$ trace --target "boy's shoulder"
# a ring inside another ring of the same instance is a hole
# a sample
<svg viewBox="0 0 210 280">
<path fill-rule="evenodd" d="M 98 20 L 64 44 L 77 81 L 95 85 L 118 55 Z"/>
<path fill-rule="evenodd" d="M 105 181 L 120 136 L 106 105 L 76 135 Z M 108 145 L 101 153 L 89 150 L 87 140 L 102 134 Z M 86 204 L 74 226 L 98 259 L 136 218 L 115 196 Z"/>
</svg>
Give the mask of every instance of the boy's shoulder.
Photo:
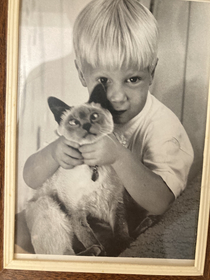
<svg viewBox="0 0 210 280">
<path fill-rule="evenodd" d="M 147 99 L 143 109 L 137 116 L 133 118 L 129 124 L 129 127 L 134 126 L 143 128 L 147 129 L 150 127 L 154 127 L 152 128 L 159 127 L 163 129 L 165 128 L 163 127 L 170 127 L 168 128 L 175 126 L 182 127 L 182 125 L 179 119 L 171 109 L 170 109 L 149 92 L 148 93 Z"/>
<path fill-rule="evenodd" d="M 143 139 L 141 142 L 143 146 L 155 146 L 160 144 L 174 142 L 185 151 L 189 154 L 193 155 L 192 147 L 188 136 L 182 124 L 179 119 L 175 114 L 175 113 L 162 103 L 155 97 L 149 93 L 148 100 L 147 106 L 148 106 L 146 113 L 145 111 L 145 116 L 144 120 L 139 125 L 136 132 L 137 139 Z"/>
<path fill-rule="evenodd" d="M 145 119 L 145 129 L 147 126 L 147 132 L 148 130 L 152 131 L 152 134 L 162 138 L 163 136 L 166 137 L 178 137 L 178 135 L 183 135 L 184 137 L 188 137 L 187 136 L 186 132 L 181 122 L 175 113 L 164 104 L 160 101 L 154 96 L 150 94 L 148 96 L 150 104 L 150 106 L 148 106 L 148 114 L 146 114 Z"/>
<path fill-rule="evenodd" d="M 180 123 L 179 119 L 178 118 L 174 112 L 159 100 L 153 95 L 150 93 L 148 93 L 148 100 L 147 98 L 148 106 L 148 112 L 147 116 L 148 118 L 150 117 L 153 121 L 162 119 L 168 122 L 171 121 L 177 121 Z"/>
<path fill-rule="evenodd" d="M 178 117 L 166 106 L 150 93 L 148 93 L 148 97 L 145 106 L 141 112 L 128 123 L 124 131 L 124 135 L 131 139 L 135 139 L 135 143 L 141 142 L 141 146 L 154 145 L 165 142 L 170 141 L 172 139 L 176 139 L 180 142 L 180 146 L 187 147 L 191 146 L 186 132 Z"/>
<path fill-rule="evenodd" d="M 183 130 L 183 126 L 177 116 L 165 105 L 149 92 L 148 93 L 147 99 L 144 107 L 141 112 L 132 119 L 122 127 L 115 126 L 115 131 L 118 132 L 118 131 L 125 135 L 129 137 L 134 134 L 140 133 L 142 138 L 144 135 L 149 133 L 149 135 L 152 130 L 154 135 L 156 133 L 158 134 L 165 130 L 168 134 L 170 131 L 173 132 L 177 130 Z"/>
</svg>

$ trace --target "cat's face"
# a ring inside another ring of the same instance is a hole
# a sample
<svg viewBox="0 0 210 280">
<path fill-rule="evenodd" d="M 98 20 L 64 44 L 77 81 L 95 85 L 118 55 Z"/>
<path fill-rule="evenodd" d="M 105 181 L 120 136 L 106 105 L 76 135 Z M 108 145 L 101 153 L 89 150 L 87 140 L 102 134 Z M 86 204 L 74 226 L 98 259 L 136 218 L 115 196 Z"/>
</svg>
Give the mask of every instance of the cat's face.
<svg viewBox="0 0 210 280">
<path fill-rule="evenodd" d="M 48 104 L 50 109 L 54 115 L 55 119 L 59 125 L 58 128 L 58 133 L 63 136 L 67 139 L 76 142 L 80 144 L 92 143 L 96 141 L 100 138 L 111 133 L 112 133 L 114 125 L 112 116 L 108 109 L 109 109 L 109 103 L 106 96 L 106 90 L 102 84 L 97 84 L 92 92 L 88 103 L 75 107 L 71 107 L 59 99 L 54 97 L 48 97 Z"/>
<path fill-rule="evenodd" d="M 92 143 L 100 138 L 113 132 L 113 122 L 111 113 L 107 110 L 102 108 L 99 104 L 92 103 L 90 104 L 84 104 L 79 106 L 73 107 L 63 112 L 61 116 L 61 120 L 58 129 L 58 134 L 63 135 L 66 139 L 82 144 Z"/>
</svg>

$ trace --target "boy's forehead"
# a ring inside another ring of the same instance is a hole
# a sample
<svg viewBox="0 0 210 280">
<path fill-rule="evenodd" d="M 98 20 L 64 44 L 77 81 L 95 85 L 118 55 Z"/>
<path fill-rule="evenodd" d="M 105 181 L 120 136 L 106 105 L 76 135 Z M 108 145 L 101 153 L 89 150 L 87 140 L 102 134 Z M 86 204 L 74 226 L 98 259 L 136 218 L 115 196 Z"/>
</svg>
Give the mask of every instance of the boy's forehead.
<svg viewBox="0 0 210 280">
<path fill-rule="evenodd" d="M 83 65 L 83 70 L 82 70 L 84 74 L 91 75 L 100 74 L 98 73 L 105 74 L 111 72 L 119 73 L 123 73 L 127 75 L 131 74 L 135 72 L 140 72 L 145 73 L 143 72 L 148 72 L 148 67 L 145 68 L 136 66 L 131 63 L 130 65 L 124 65 L 117 67 L 100 65 L 100 63 L 96 66 L 90 64 L 86 62 Z"/>
</svg>

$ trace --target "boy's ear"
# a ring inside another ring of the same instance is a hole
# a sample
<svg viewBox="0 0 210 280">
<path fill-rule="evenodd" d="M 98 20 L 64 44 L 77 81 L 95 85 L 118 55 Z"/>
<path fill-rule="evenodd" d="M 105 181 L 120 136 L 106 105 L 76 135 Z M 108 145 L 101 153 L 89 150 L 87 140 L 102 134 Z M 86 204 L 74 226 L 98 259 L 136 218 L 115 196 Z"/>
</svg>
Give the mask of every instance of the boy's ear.
<svg viewBox="0 0 210 280">
<path fill-rule="evenodd" d="M 77 69 L 79 78 L 83 86 L 86 87 L 86 85 L 87 87 L 86 82 L 83 75 L 82 71 L 80 69 L 76 60 L 74 60 L 76 68 Z"/>
<path fill-rule="evenodd" d="M 110 104 L 107 98 L 106 92 L 106 88 L 101 84 L 97 84 L 94 88 L 90 96 L 88 103 L 90 103 L 92 102 L 100 104 L 104 109 L 110 109 Z"/>
<path fill-rule="evenodd" d="M 153 81 L 155 72 L 158 62 L 158 60 L 160 59 L 156 58 L 155 62 L 151 70 L 151 72 L 150 85 L 151 85 Z"/>
<path fill-rule="evenodd" d="M 48 100 L 48 104 L 50 109 L 54 115 L 55 119 L 58 123 L 59 125 L 60 123 L 62 114 L 67 110 L 69 110 L 72 108 L 65 103 L 59 99 L 54 97 L 49 97 Z"/>
</svg>

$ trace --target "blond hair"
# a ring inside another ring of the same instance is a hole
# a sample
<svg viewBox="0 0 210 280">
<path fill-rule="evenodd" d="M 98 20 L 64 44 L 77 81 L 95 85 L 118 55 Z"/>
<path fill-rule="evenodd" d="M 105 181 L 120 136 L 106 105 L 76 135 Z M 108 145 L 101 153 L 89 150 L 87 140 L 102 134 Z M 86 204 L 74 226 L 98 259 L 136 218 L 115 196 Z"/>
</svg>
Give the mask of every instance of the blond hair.
<svg viewBox="0 0 210 280">
<path fill-rule="evenodd" d="M 152 67 L 156 60 L 157 54 L 158 29 L 156 20 L 149 10 L 145 7 L 137 0 L 93 0 L 82 10 L 75 21 L 73 34 L 74 40 L 74 47 L 77 63 L 80 69 L 83 70 L 83 62 L 86 62 L 95 67 L 101 66 L 109 69 L 110 68 L 115 67 L 119 68 L 123 66 L 128 67 L 137 67 L 142 69 L 148 67 Z"/>
</svg>

